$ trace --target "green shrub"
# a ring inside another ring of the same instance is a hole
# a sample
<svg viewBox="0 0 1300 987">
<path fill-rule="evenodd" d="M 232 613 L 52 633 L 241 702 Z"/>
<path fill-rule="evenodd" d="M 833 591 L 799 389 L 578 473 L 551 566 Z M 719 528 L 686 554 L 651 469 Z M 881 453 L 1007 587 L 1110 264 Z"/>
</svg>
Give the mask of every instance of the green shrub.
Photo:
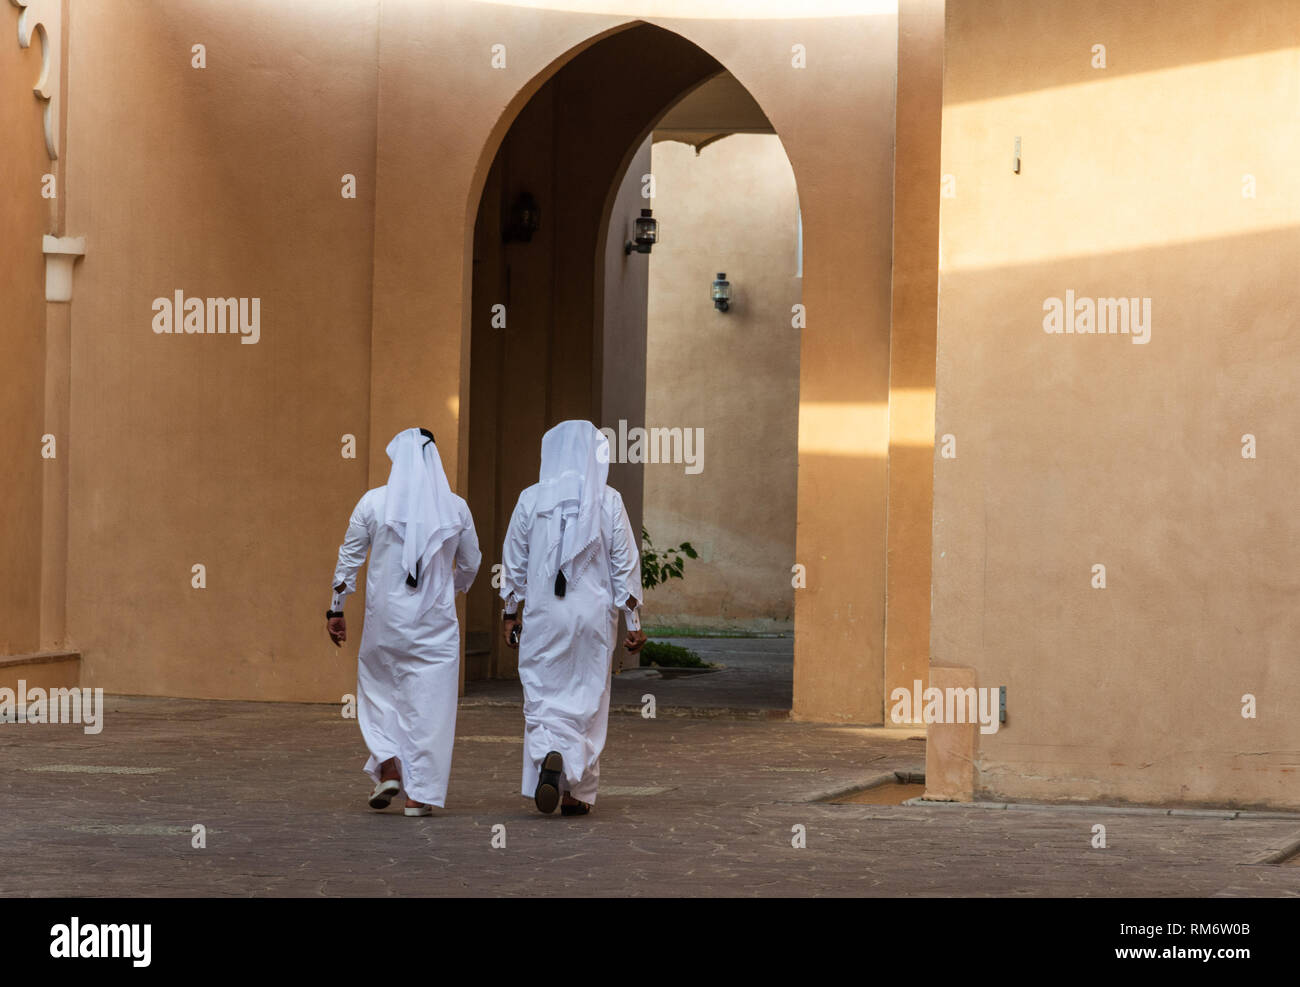
<svg viewBox="0 0 1300 987">
<path fill-rule="evenodd" d="M 684 578 L 684 566 L 685 558 L 697 559 L 699 555 L 689 542 L 684 542 L 676 548 L 668 548 L 661 552 L 654 548 L 647 530 L 643 527 L 641 559 L 642 583 L 645 590 L 649 590 L 671 578 Z"/>
<path fill-rule="evenodd" d="M 713 666 L 702 659 L 698 653 L 680 646 L 658 641 L 647 641 L 640 652 L 640 663 L 642 667 L 651 666 L 681 668 L 712 668 Z"/>
</svg>

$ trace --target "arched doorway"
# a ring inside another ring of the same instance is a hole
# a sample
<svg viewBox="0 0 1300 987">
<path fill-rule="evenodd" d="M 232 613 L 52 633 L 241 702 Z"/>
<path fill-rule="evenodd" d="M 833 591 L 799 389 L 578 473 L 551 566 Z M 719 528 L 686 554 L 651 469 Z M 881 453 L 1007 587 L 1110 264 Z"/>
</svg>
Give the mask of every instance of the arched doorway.
<svg viewBox="0 0 1300 987">
<path fill-rule="evenodd" d="M 624 254 L 630 185 L 636 186 L 648 160 L 652 131 L 674 107 L 721 78 L 742 89 L 709 54 L 675 33 L 639 23 L 599 40 L 564 64 L 524 104 L 500 141 L 478 200 L 473 245 L 470 310 L 467 493 L 485 551 L 485 564 L 496 562 L 517 492 L 535 480 L 540 435 L 556 421 L 580 416 L 612 428 L 646 426 L 646 258 Z M 514 654 L 501 646 L 497 634 L 499 604 L 493 580 L 480 579 L 467 604 L 466 679 L 513 677 Z M 636 527 L 641 524 L 644 461 L 615 462 L 610 482 L 622 492 Z M 796 396 L 791 403 L 788 538 L 793 555 L 795 446 L 797 433 L 797 334 L 794 365 L 788 368 Z M 728 123 L 723 132 L 756 130 L 751 121 Z M 709 315 L 714 312 L 706 284 L 696 286 Z M 695 133 L 697 147 L 721 134 Z M 792 255 L 798 225 L 791 223 Z M 695 427 L 685 420 L 668 426 Z"/>
<path fill-rule="evenodd" d="M 685 579 L 668 579 L 647 594 L 646 627 L 653 640 L 688 650 L 657 649 L 659 661 L 701 660 L 722 668 L 717 673 L 672 671 L 671 685 L 652 682 L 661 673 L 645 672 L 657 690 L 676 703 L 785 711 L 792 705 L 794 588 L 790 568 L 795 559 L 800 332 L 792 326 L 792 309 L 801 302 L 799 210 L 795 175 L 775 130 L 743 86 L 726 72 L 693 91 L 659 120 L 620 188 L 609 235 L 615 246 L 628 238 L 639 206 L 653 204 L 662 237 L 649 258 L 607 253 L 606 283 L 617 289 L 625 278 L 648 275 L 648 310 L 641 326 L 624 327 L 630 316 L 616 305 L 606 305 L 606 381 L 622 373 L 626 357 L 616 352 L 644 340 L 644 431 L 629 430 L 623 389 L 607 386 L 602 416 L 624 452 L 637 462 L 644 528 L 657 553 L 687 541 L 697 556 L 685 562 Z M 712 289 L 719 274 L 725 274 L 727 299 L 715 302 Z"/>
</svg>

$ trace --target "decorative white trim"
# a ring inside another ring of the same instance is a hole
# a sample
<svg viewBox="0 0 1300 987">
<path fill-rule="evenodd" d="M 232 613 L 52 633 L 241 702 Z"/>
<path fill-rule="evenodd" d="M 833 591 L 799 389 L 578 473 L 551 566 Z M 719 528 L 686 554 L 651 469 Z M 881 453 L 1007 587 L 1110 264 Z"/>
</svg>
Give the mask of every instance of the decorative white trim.
<svg viewBox="0 0 1300 987">
<path fill-rule="evenodd" d="M 34 89 L 35 95 L 45 102 L 44 117 L 44 130 L 48 157 L 52 160 L 58 159 L 57 137 L 59 133 L 61 62 L 61 0 L 11 0 L 12 4 L 21 9 L 18 27 L 18 41 L 23 49 L 30 47 L 33 35 L 40 36 L 42 51 L 42 70 Z"/>
<path fill-rule="evenodd" d="M 43 237 L 43 251 L 46 257 L 46 302 L 68 302 L 72 301 L 73 271 L 76 260 L 85 254 L 85 237 L 56 237 L 48 234 Z"/>
</svg>

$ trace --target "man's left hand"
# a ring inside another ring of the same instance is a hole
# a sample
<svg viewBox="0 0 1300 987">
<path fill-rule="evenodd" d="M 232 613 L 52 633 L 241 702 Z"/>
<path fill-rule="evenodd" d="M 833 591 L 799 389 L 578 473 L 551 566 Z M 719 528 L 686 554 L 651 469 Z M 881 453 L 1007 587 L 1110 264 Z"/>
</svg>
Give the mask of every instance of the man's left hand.
<svg viewBox="0 0 1300 987">
<path fill-rule="evenodd" d="M 643 631 L 637 630 L 635 631 L 629 631 L 623 643 L 626 650 L 630 653 L 636 654 L 646 642 L 647 638 Z"/>
</svg>

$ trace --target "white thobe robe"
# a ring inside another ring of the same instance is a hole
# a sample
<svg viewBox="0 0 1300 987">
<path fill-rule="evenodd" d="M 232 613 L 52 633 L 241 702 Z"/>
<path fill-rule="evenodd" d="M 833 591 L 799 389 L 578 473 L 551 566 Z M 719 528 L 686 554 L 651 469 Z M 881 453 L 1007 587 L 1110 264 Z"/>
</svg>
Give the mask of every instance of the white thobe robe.
<svg viewBox="0 0 1300 987">
<path fill-rule="evenodd" d="M 347 594 L 354 591 L 357 572 L 370 551 L 366 585 L 366 612 L 359 650 L 357 713 L 359 724 L 370 754 L 363 770 L 378 783 L 380 763 L 396 756 L 405 792 L 410 799 L 443 808 L 450 771 L 458 697 L 460 642 L 454 593 L 468 591 L 482 559 L 469 507 L 461 497 L 454 497 L 461 521 L 460 533 L 442 544 L 414 589 L 408 586 L 402 560 L 402 542 L 383 524 L 387 486 L 368 491 L 355 507 L 339 556 L 333 585 L 345 584 Z M 450 573 L 451 578 L 434 578 L 437 572 Z"/>
<path fill-rule="evenodd" d="M 538 485 L 534 485 L 522 491 L 509 525 L 502 558 L 502 594 L 508 611 L 524 603 L 518 662 L 524 693 L 525 730 L 521 795 L 534 796 L 543 757 L 552 749 L 561 753 L 564 764 L 563 788 L 575 798 L 593 805 L 596 799 L 600 756 L 605 744 L 611 684 L 611 663 L 617 640 L 619 610 L 632 598 L 638 607 L 642 599 L 639 550 L 620 494 L 608 486 L 603 489 L 600 544 L 597 556 L 558 598 L 554 593 L 555 559 L 547 560 L 547 525 L 534 522 Z"/>
</svg>

